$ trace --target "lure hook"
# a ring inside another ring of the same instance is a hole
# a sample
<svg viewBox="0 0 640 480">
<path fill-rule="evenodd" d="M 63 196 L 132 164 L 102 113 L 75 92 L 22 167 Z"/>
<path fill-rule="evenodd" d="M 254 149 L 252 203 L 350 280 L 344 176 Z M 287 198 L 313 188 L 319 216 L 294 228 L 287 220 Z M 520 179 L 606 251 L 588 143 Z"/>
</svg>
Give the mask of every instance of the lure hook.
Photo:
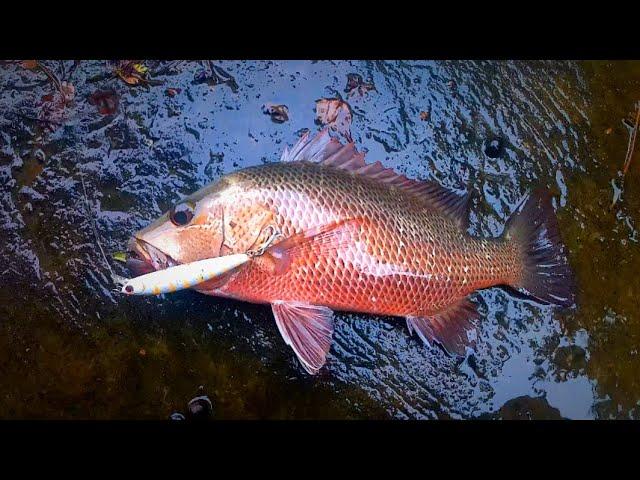
<svg viewBox="0 0 640 480">
<path fill-rule="evenodd" d="M 264 253 L 271 245 L 275 240 L 283 236 L 277 229 L 275 226 L 270 224 L 266 228 L 272 231 L 270 236 L 264 244 L 263 246 L 256 250 L 249 250 L 245 253 L 251 258 L 263 255 Z"/>
</svg>

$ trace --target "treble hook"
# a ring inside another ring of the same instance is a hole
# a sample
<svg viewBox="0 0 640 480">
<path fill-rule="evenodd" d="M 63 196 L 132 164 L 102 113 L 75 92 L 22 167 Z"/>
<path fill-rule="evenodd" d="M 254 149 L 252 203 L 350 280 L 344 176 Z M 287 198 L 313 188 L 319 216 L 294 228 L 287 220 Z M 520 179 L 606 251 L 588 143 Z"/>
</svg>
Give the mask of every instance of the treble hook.
<svg viewBox="0 0 640 480">
<path fill-rule="evenodd" d="M 268 247 L 278 238 L 283 236 L 277 229 L 276 227 L 270 224 L 266 228 L 272 230 L 271 236 L 267 240 L 263 246 L 256 250 L 250 250 L 245 253 L 252 258 L 256 256 L 262 256 Z"/>
</svg>

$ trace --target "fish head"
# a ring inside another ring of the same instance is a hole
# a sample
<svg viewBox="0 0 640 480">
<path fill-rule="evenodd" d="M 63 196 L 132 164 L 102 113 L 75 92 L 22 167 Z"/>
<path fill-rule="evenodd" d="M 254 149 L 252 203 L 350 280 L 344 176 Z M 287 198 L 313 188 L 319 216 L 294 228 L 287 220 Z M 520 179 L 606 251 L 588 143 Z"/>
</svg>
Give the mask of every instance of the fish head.
<svg viewBox="0 0 640 480">
<path fill-rule="evenodd" d="M 129 241 L 128 248 L 129 252 L 128 267 L 135 274 L 142 274 L 176 265 L 219 256 L 222 254 L 222 246 L 224 239 L 224 207 L 226 194 L 223 182 L 217 182 L 216 184 L 206 187 L 177 202 L 174 206 L 145 228 L 135 233 Z"/>
<path fill-rule="evenodd" d="M 270 230 L 265 228 L 273 216 L 270 211 L 256 203 L 250 187 L 235 175 L 225 177 L 177 202 L 171 209 L 145 228 L 134 234 L 129 243 L 129 255 L 128 266 L 137 275 L 179 264 L 236 253 L 244 253 L 263 240 Z"/>
</svg>

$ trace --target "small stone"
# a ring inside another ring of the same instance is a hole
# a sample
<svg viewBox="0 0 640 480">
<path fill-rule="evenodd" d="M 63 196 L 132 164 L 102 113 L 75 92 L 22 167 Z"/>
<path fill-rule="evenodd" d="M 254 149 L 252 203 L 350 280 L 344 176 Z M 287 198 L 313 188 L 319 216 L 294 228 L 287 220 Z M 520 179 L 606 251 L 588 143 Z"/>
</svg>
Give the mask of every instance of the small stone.
<svg viewBox="0 0 640 480">
<path fill-rule="evenodd" d="M 212 403 L 209 398 L 205 395 L 193 398 L 188 404 L 187 407 L 187 412 L 190 418 L 197 420 L 203 420 L 207 419 L 211 416 L 213 408 L 212 407 Z"/>
<path fill-rule="evenodd" d="M 578 372 L 585 369 L 587 364 L 586 352 L 582 347 L 575 345 L 559 347 L 554 354 L 554 362 L 558 368 L 562 370 Z"/>
<path fill-rule="evenodd" d="M 423 121 L 427 121 L 430 117 L 430 112 L 428 111 L 421 111 L 420 114 L 420 119 Z"/>
<path fill-rule="evenodd" d="M 39 149 L 37 149 L 34 153 L 34 155 L 36 159 L 39 163 L 44 164 L 46 159 L 46 155 L 43 150 Z"/>
<path fill-rule="evenodd" d="M 495 137 L 486 142 L 484 151 L 486 155 L 490 158 L 498 158 L 502 153 L 504 149 L 502 139 Z"/>
</svg>

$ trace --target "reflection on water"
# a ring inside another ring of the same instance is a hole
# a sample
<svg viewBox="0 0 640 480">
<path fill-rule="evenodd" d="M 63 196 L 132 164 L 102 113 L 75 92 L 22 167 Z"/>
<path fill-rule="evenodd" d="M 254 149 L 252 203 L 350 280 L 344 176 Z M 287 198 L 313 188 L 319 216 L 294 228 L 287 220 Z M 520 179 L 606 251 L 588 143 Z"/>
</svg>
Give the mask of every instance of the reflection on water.
<svg viewBox="0 0 640 480">
<path fill-rule="evenodd" d="M 212 418 L 638 418 L 640 414 L 639 346 L 640 320 L 633 299 L 640 295 L 637 215 L 640 205 L 638 164 L 633 164 L 625 177 L 621 200 L 610 208 L 627 147 L 628 131 L 621 120 L 631 116 L 640 88 L 638 63 L 504 62 L 218 62 L 218 81 L 202 63 L 145 62 L 156 85 L 132 85 L 104 74 L 114 68 L 105 62 L 81 62 L 68 80 L 75 86 L 75 99 L 56 114 L 57 124 L 42 121 L 42 104 L 53 89 L 43 73 L 12 62 L 0 66 L 0 256 L 0 374 L 0 417 L 93 418 L 169 417 L 174 412 L 185 412 L 190 398 L 206 395 L 213 401 Z M 540 183 L 548 186 L 555 196 L 561 228 L 579 285 L 577 310 L 563 312 L 513 298 L 495 288 L 475 294 L 482 315 L 476 351 L 461 364 L 409 337 L 403 320 L 339 313 L 329 363 L 318 378 L 308 378 L 280 337 L 268 308 L 182 292 L 161 298 L 122 298 L 113 293 L 107 266 L 99 254 L 91 223 L 93 217 L 107 253 L 122 249 L 130 233 L 147 224 L 182 196 L 237 168 L 278 160 L 284 145 L 294 143 L 302 129 L 316 130 L 314 106 L 318 98 L 340 96 L 350 104 L 353 117 L 352 136 L 368 156 L 411 176 L 473 191 L 471 233 L 496 236 L 524 194 Z M 112 90 L 118 95 L 117 113 L 104 115 L 113 104 L 96 104 L 94 93 Z M 262 111 L 265 104 L 286 105 L 288 120 L 278 124 Z M 81 175 L 85 175 L 89 211 L 82 194 Z M 59 62 L 42 62 L 53 71 L 62 72 Z M 63 63 L 67 77 L 73 62 Z"/>
</svg>

